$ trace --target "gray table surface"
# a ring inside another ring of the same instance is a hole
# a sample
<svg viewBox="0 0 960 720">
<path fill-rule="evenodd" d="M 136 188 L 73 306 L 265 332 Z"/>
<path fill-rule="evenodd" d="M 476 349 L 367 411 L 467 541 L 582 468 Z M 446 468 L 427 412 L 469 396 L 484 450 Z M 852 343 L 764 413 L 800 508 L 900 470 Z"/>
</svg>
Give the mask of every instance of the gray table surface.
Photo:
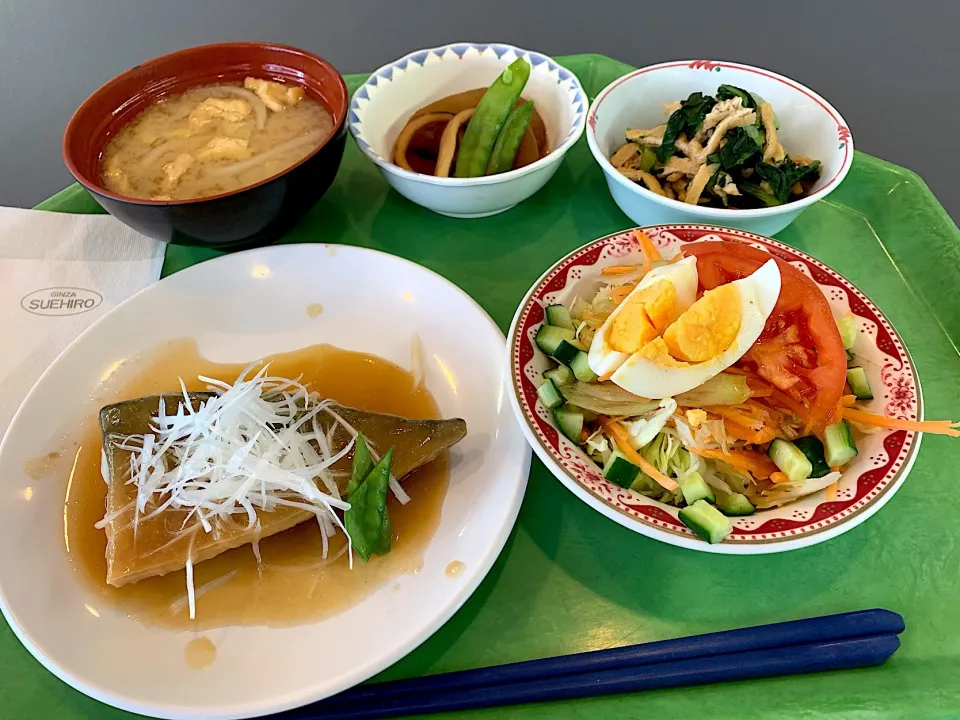
<svg viewBox="0 0 960 720">
<path fill-rule="evenodd" d="M 960 3 L 956 0 L 687 0 L 681 3 L 626 0 L 590 0 L 586 2 L 523 2 L 519 0 L 407 0 L 400 2 L 309 0 L 82 0 L 0 0 L 0 205 L 31 206 L 72 182 L 59 156 L 62 131 L 73 110 L 99 85 L 136 63 L 182 47 L 227 40 L 267 40 L 294 45 L 322 54 L 344 73 L 369 71 L 412 50 L 458 40 L 507 42 L 553 55 L 596 51 L 638 66 L 674 59 L 727 59 L 766 67 L 814 88 L 838 109 L 852 128 L 857 148 L 919 172 L 955 219 L 960 217 L 960 199 L 955 180 L 960 94 L 955 87 L 960 63 Z"/>
</svg>

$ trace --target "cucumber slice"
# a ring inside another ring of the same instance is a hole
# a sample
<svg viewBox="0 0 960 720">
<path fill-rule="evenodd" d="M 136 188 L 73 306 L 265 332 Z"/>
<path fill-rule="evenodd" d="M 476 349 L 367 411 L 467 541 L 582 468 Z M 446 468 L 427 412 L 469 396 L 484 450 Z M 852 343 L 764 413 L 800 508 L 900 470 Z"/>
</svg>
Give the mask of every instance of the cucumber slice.
<svg viewBox="0 0 960 720">
<path fill-rule="evenodd" d="M 573 372 L 577 380 L 586 383 L 596 382 L 598 377 L 589 366 L 588 361 L 588 354 L 585 352 L 580 352 L 570 361 L 570 368 Z"/>
<path fill-rule="evenodd" d="M 623 488 L 630 488 L 640 471 L 640 469 L 629 461 L 619 450 L 614 450 L 603 467 L 603 477 L 609 481 Z"/>
<path fill-rule="evenodd" d="M 810 477 L 812 470 L 812 465 L 800 449 L 790 442 L 782 439 L 778 438 L 772 441 L 768 450 L 768 456 L 788 478 L 790 482 L 800 482 Z"/>
<path fill-rule="evenodd" d="M 563 405 L 564 399 L 551 379 L 546 379 L 538 389 L 538 397 L 541 403 L 549 409 L 553 410 Z"/>
<path fill-rule="evenodd" d="M 851 461 L 858 453 L 849 425 L 845 420 L 838 423 L 829 425 L 824 430 L 825 446 L 825 460 L 830 467 L 840 467 Z"/>
<path fill-rule="evenodd" d="M 584 418 L 583 414 L 571 406 L 564 406 L 554 410 L 555 419 L 562 433 L 574 443 L 579 445 L 584 422 Z"/>
<path fill-rule="evenodd" d="M 569 312 L 563 305 L 555 304 L 546 307 L 545 314 L 547 323 L 551 326 L 573 330 L 576 329 L 574 325 Z"/>
<path fill-rule="evenodd" d="M 578 354 L 584 352 L 584 348 L 571 338 L 570 340 L 565 339 L 560 341 L 559 345 L 555 349 L 553 353 L 554 358 L 565 365 L 569 365 Z"/>
<path fill-rule="evenodd" d="M 705 500 L 711 503 L 715 502 L 716 498 L 714 491 L 706 482 L 700 474 L 696 472 L 691 472 L 682 479 L 678 479 L 681 491 L 685 500 L 688 505 L 692 505 L 699 500 Z"/>
<path fill-rule="evenodd" d="M 853 366 L 848 368 L 847 373 L 847 382 L 858 400 L 870 400 L 874 397 L 868 380 L 864 368 L 860 366 Z"/>
<path fill-rule="evenodd" d="M 800 450 L 811 464 L 812 468 L 809 478 L 818 478 L 827 475 L 830 471 L 829 467 L 825 460 L 823 443 L 816 436 L 806 436 L 793 441 L 794 445 Z"/>
<path fill-rule="evenodd" d="M 535 341 L 538 347 L 545 353 L 549 355 L 553 354 L 562 341 L 574 341 L 575 334 L 572 329 L 558 328 L 550 326 L 545 324 L 540 326 L 535 337 Z"/>
<path fill-rule="evenodd" d="M 728 516 L 741 516 L 750 515 L 755 512 L 755 508 L 746 497 L 746 496 L 740 493 L 724 493 L 718 499 L 716 505 L 719 510 Z"/>
<path fill-rule="evenodd" d="M 851 350 L 854 346 L 858 331 L 855 318 L 851 313 L 838 319 L 837 324 L 845 350 Z"/>
<path fill-rule="evenodd" d="M 543 377 L 546 379 L 552 380 L 557 387 L 573 384 L 576 381 L 573 373 L 567 366 L 561 365 L 556 368 L 545 372 Z"/>
<path fill-rule="evenodd" d="M 716 508 L 702 499 L 679 511 L 679 519 L 691 530 L 702 539 L 712 544 L 720 543 L 729 536 L 732 531 L 732 522 Z"/>
</svg>

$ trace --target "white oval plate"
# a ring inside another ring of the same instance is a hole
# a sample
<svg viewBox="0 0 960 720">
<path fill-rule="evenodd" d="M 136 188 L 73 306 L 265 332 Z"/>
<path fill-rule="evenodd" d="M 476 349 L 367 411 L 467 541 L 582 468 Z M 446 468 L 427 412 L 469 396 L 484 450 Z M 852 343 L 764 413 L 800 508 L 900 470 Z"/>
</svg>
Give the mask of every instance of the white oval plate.
<svg viewBox="0 0 960 720">
<path fill-rule="evenodd" d="M 277 712 L 327 697 L 365 680 L 409 653 L 448 620 L 478 586 L 501 550 L 516 519 L 526 483 L 531 453 L 505 401 L 504 336 L 481 308 L 455 285 L 422 267 L 387 254 L 345 246 L 287 245 L 228 255 L 176 273 L 131 298 L 86 331 L 47 370 L 25 400 L 0 446 L 0 544 L 11 550 L 0 554 L 0 608 L 19 639 L 48 670 L 86 695 L 128 711 L 167 718 L 242 718 Z M 469 436 L 452 450 L 451 479 L 439 527 L 426 549 L 420 573 L 402 575 L 344 613 L 316 623 L 289 628 L 229 627 L 204 633 L 217 644 L 216 662 L 199 672 L 186 666 L 184 652 L 192 634 L 138 624 L 113 607 L 102 607 L 67 559 L 63 544 L 64 483 L 38 483 L 25 474 L 25 462 L 44 453 L 59 441 L 49 417 L 80 419 L 101 379 L 117 362 L 171 339 L 194 337 L 202 354 L 216 361 L 241 361 L 322 342 L 377 355 L 409 368 L 413 332 L 421 337 L 427 359 L 426 381 L 444 416 L 467 420 Z M 454 560 L 466 565 L 459 577 L 448 578 L 444 568 Z M 305 308 L 319 302 L 324 312 L 311 319 Z M 450 332 L 450 318 L 456 318 L 457 332 Z"/>
<path fill-rule="evenodd" d="M 901 430 L 879 431 L 858 441 L 859 455 L 844 472 L 833 499 L 823 490 L 789 504 L 733 519 L 734 531 L 723 543 L 709 544 L 695 537 L 677 518 L 677 509 L 605 481 L 594 461 L 557 431 L 551 412 L 538 401 L 536 392 L 545 370 L 555 365 L 536 345 L 534 337 L 548 304 L 559 303 L 569 306 L 575 296 L 588 297 L 599 288 L 602 267 L 643 261 L 631 229 L 595 240 L 567 255 L 541 276 L 519 306 L 509 333 L 511 384 L 510 399 L 525 434 L 541 460 L 561 482 L 585 503 L 627 528 L 669 544 L 705 552 L 728 554 L 757 554 L 774 553 L 817 544 L 852 529 L 881 508 L 904 482 L 919 449 L 921 433 Z M 876 397 L 866 404 L 874 412 L 911 420 L 923 420 L 921 388 L 913 364 L 901 339 L 882 312 L 852 283 L 813 257 L 774 240 L 739 230 L 701 225 L 659 225 L 643 229 L 668 259 L 681 249 L 684 243 L 706 241 L 750 244 L 792 264 L 816 282 L 837 314 L 853 313 L 859 332 L 852 352 L 865 369 Z"/>
</svg>

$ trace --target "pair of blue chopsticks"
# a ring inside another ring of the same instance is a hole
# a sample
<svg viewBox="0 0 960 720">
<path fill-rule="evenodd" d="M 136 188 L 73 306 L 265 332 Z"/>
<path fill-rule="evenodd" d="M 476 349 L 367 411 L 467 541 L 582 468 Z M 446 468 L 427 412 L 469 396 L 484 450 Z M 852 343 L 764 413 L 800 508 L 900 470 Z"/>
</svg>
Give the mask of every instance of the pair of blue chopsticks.
<svg viewBox="0 0 960 720">
<path fill-rule="evenodd" d="M 900 647 L 899 635 L 904 629 L 903 617 L 888 610 L 875 609 L 759 626 L 637 645 L 356 687 L 316 704 L 282 715 L 291 720 L 360 720 L 570 699 L 618 693 L 880 665 Z"/>
</svg>

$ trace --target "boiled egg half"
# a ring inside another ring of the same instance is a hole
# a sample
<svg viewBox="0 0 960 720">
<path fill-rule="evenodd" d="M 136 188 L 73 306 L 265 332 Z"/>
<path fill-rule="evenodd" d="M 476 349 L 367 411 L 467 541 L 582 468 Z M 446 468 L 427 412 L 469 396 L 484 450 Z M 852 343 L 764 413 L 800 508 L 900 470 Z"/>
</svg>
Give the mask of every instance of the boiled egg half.
<svg viewBox="0 0 960 720">
<path fill-rule="evenodd" d="M 608 375 L 615 384 L 636 395 L 649 398 L 668 398 L 696 388 L 740 359 L 759 338 L 780 294 L 781 276 L 775 260 L 770 260 L 748 277 L 708 290 L 696 301 L 696 258 L 690 257 L 674 264 L 653 269 L 610 316 L 594 337 L 589 356 L 590 367 L 599 375 Z M 691 276 L 693 290 L 689 292 Z"/>
<path fill-rule="evenodd" d="M 610 376 L 636 352 L 660 335 L 692 305 L 696 299 L 698 280 L 695 257 L 689 257 L 672 264 L 659 266 L 650 270 L 641 280 L 636 287 L 613 311 L 595 335 L 588 353 L 588 365 L 600 377 Z"/>
</svg>

